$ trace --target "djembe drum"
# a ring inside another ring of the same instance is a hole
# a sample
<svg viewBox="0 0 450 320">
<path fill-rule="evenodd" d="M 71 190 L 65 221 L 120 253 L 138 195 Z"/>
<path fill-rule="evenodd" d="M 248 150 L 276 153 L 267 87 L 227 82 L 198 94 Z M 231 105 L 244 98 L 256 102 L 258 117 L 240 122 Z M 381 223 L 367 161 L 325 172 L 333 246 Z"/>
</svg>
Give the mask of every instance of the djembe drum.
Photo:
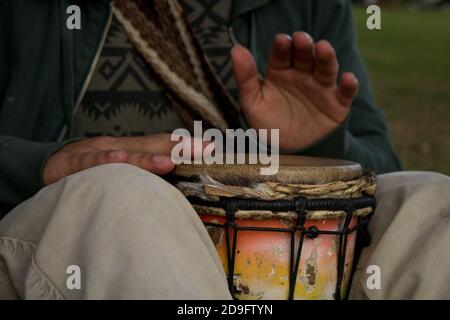
<svg viewBox="0 0 450 320">
<path fill-rule="evenodd" d="M 260 174 L 261 165 L 179 165 L 174 173 L 174 184 L 189 200 L 204 223 L 216 247 L 228 278 L 229 288 L 235 299 L 249 300 L 256 299 L 343 299 L 346 295 L 352 272 L 353 262 L 357 240 L 367 233 L 366 226 L 375 206 L 376 179 L 374 174 L 363 172 L 359 164 L 346 161 L 304 157 L 282 156 L 278 173 L 273 176 L 264 176 Z"/>
</svg>

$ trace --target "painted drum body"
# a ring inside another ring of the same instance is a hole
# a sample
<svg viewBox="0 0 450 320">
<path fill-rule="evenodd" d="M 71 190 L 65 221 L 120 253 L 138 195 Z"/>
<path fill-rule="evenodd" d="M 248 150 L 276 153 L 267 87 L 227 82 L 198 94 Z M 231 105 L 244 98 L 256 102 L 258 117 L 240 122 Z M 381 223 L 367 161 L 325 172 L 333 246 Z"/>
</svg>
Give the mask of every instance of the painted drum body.
<svg viewBox="0 0 450 320">
<path fill-rule="evenodd" d="M 233 283 L 235 287 L 235 298 L 241 300 L 287 300 L 289 291 L 290 237 L 288 233 L 264 231 L 252 231 L 242 230 L 237 233 L 236 256 Z M 338 235 L 322 235 L 314 239 L 305 236 L 303 245 L 294 294 L 294 300 L 333 300 L 336 287 L 337 275 L 337 269 Z M 228 262 L 225 234 L 226 230 L 217 227 L 207 226 L 208 231 L 214 243 L 226 273 L 228 274 Z M 352 233 L 348 238 L 345 263 L 343 284 L 341 294 L 345 296 L 350 279 L 353 256 L 355 245 L 356 233 Z M 275 219 L 262 221 L 246 219 L 235 221 L 240 226 L 267 228 L 282 228 L 291 227 L 292 222 Z M 341 229 L 345 217 L 335 219 L 309 220 L 305 223 L 305 228 L 316 226 L 323 230 L 336 231 Z M 224 224 L 227 218 L 211 215 L 201 215 L 202 222 Z M 295 237 L 295 252 L 298 248 L 299 233 Z M 352 219 L 351 227 L 355 227 L 357 218 Z M 233 230 L 229 230 L 231 239 L 233 239 Z"/>
</svg>

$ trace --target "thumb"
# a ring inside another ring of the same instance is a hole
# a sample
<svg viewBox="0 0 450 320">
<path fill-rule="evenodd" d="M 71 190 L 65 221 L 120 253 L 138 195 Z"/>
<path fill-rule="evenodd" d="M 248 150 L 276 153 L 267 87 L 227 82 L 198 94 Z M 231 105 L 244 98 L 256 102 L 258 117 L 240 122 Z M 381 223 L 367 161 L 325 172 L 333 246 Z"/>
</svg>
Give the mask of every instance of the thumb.
<svg viewBox="0 0 450 320">
<path fill-rule="evenodd" d="M 241 103 L 245 109 L 252 105 L 252 102 L 256 100 L 259 96 L 261 91 L 261 84 L 258 77 L 258 72 L 256 64 L 254 59 L 252 55 L 249 50 L 239 44 L 232 49 L 231 54 L 232 58 L 234 75 L 238 88 L 240 92 L 240 97 Z"/>
</svg>

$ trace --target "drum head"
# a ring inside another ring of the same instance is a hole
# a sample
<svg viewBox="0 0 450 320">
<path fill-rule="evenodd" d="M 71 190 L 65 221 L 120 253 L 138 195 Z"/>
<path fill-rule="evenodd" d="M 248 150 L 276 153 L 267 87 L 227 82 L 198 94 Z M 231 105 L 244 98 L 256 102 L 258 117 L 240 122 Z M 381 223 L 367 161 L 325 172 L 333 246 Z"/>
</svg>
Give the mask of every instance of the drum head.
<svg viewBox="0 0 450 320">
<path fill-rule="evenodd" d="M 269 166 L 258 164 L 240 164 L 186 165 L 178 165 L 173 175 L 183 178 L 194 179 L 198 177 L 207 175 L 217 181 L 225 184 L 240 185 L 250 185 L 254 183 L 267 182 L 278 182 L 288 184 L 321 184 L 338 181 L 348 181 L 357 179 L 363 175 L 362 169 L 361 165 L 350 161 L 308 157 L 300 156 L 290 156 L 282 155 L 279 160 L 279 169 L 277 175 L 262 175 L 260 169 Z"/>
</svg>

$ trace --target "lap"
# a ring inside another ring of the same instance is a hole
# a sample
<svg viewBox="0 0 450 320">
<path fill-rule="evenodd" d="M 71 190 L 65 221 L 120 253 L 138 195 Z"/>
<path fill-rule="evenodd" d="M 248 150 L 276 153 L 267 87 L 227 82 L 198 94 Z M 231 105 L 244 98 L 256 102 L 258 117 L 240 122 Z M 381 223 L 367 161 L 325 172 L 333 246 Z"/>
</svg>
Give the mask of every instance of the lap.
<svg viewBox="0 0 450 320">
<path fill-rule="evenodd" d="M 72 220 L 86 220 L 91 219 L 90 215 L 96 215 L 107 214 L 109 220 L 127 218 L 132 214 L 139 214 L 158 206 L 165 202 L 171 206 L 184 207 L 181 211 L 194 216 L 194 211 L 181 193 L 161 178 L 134 166 L 123 164 L 111 164 L 96 167 L 70 176 L 58 182 L 43 189 L 34 196 L 11 211 L 0 223 L 0 235 L 7 236 L 19 236 L 22 240 L 37 242 L 51 219 L 55 220 L 55 212 L 64 215 L 64 219 L 70 219 L 63 224 L 76 222 Z M 100 205 L 107 206 L 110 210 L 90 210 Z M 148 210 L 139 206 L 143 203 L 149 206 Z M 63 206 L 65 210 L 56 210 Z M 150 219 L 150 215 L 145 215 Z"/>
<path fill-rule="evenodd" d="M 74 296 L 65 287 L 66 269 L 69 264 L 79 265 L 84 270 L 89 270 L 90 277 L 95 274 L 96 279 L 86 284 L 86 292 L 80 293 L 79 298 L 122 298 L 124 293 L 127 297 L 173 297 L 187 297 L 187 291 L 192 297 L 201 298 L 207 291 L 211 297 L 226 297 L 226 283 L 221 265 L 207 232 L 191 205 L 179 191 L 159 177 L 133 166 L 116 164 L 97 167 L 71 176 L 42 190 L 32 198 L 15 208 L 0 224 L 0 239 L 9 244 L 0 248 L 0 259 L 4 256 L 7 267 L 20 296 L 27 296 L 26 290 L 30 291 L 29 276 L 35 274 L 51 275 L 46 279 L 33 280 L 43 287 L 49 287 L 45 295 L 53 298 Z M 120 287 L 129 289 L 107 291 L 112 280 Z M 27 249 L 19 259 L 19 247 Z M 191 274 L 191 280 L 187 280 L 183 272 Z M 36 297 L 36 292 L 28 292 L 28 296 Z M 118 279 L 111 280 L 115 274 L 121 274 Z M 151 270 L 162 273 L 155 277 Z M 203 264 L 208 271 L 204 271 L 198 264 Z M 186 279 L 188 286 L 181 282 L 181 278 Z M 126 282 L 133 283 L 134 288 L 130 288 Z M 141 282 L 135 279 L 139 274 Z"/>
</svg>

